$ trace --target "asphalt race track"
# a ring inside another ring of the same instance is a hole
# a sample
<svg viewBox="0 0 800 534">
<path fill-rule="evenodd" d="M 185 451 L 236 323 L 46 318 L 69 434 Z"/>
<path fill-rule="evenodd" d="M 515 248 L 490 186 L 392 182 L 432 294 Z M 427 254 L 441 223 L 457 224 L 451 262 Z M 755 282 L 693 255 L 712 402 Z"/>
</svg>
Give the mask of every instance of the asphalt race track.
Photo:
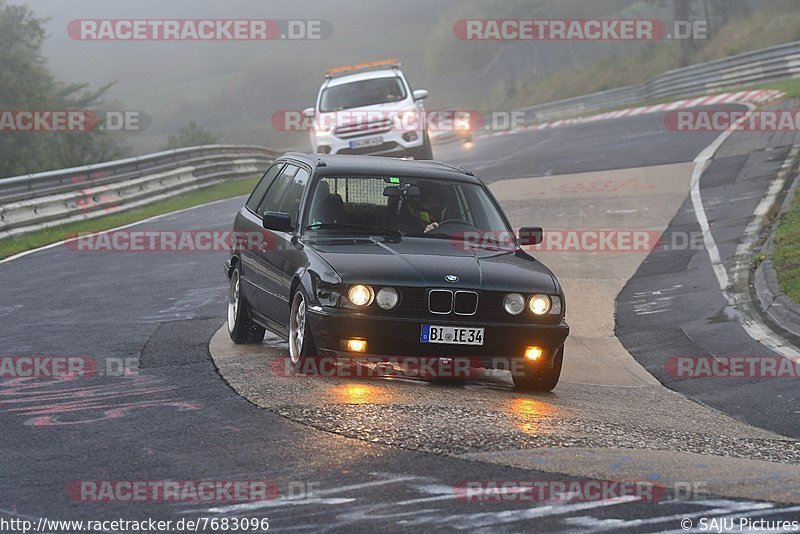
<svg viewBox="0 0 800 534">
<path fill-rule="evenodd" d="M 552 394 L 519 394 L 500 372 L 461 385 L 442 385 L 410 380 L 340 379 L 282 375 L 275 371 L 287 348 L 270 337 L 258 348 L 232 346 L 224 330 L 227 283 L 221 267 L 226 253 L 134 253 L 78 252 L 60 244 L 1 264 L 0 338 L 5 355 L 86 356 L 101 359 L 139 358 L 139 374 L 45 381 L 5 380 L 0 387 L 0 440 L 6 468 L 0 481 L 4 518 L 125 519 L 243 516 L 269 519 L 270 531 L 466 530 L 479 532 L 558 531 L 681 531 L 680 520 L 707 517 L 800 518 L 800 449 L 785 414 L 796 414 L 796 392 L 789 383 L 709 384 L 699 380 L 670 381 L 663 362 L 673 354 L 770 353 L 740 329 L 735 315 L 715 320 L 726 305 L 705 252 L 545 252 L 539 258 L 555 270 L 565 287 L 572 334 L 568 341 L 562 382 Z M 489 183 L 516 226 L 528 223 L 559 229 L 627 228 L 661 233 L 669 229 L 695 230 L 688 196 L 695 159 L 718 135 L 667 132 L 661 113 L 605 122 L 477 139 L 471 148 L 454 144 L 437 147 L 435 157 L 468 166 Z M 725 261 L 732 261 L 735 241 L 795 140 L 757 142 L 732 136 L 700 183 Z M 242 504 L 84 502 L 66 490 L 74 480 L 271 480 L 281 489 L 282 499 Z M 653 502 L 630 499 L 551 503 L 518 500 L 475 502 L 460 499 L 453 488 L 464 481 L 588 480 L 646 480 L 665 484 L 667 495 Z M 137 224 L 137 230 L 227 230 L 244 199 L 238 197 Z M 643 298 L 643 293 L 678 288 L 669 301 Z M 704 318 L 688 325 L 680 310 L 689 307 Z M 670 304 L 664 313 L 642 314 L 653 302 Z M 691 278 L 695 287 L 676 287 Z"/>
</svg>

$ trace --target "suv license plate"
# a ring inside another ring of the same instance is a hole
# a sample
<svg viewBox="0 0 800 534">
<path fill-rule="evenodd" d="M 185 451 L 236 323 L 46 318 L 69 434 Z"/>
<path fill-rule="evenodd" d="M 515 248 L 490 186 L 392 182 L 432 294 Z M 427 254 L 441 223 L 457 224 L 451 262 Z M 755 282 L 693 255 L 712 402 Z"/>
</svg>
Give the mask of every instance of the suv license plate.
<svg viewBox="0 0 800 534">
<path fill-rule="evenodd" d="M 377 136 L 358 140 L 350 141 L 349 146 L 351 149 L 358 148 L 377 146 L 383 144 L 384 140 L 382 136 Z"/>
</svg>

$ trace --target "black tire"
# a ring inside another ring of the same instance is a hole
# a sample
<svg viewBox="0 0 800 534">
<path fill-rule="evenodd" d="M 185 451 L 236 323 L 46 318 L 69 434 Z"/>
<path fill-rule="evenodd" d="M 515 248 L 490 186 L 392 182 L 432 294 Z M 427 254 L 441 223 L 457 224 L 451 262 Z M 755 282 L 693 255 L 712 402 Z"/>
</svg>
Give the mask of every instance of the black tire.
<svg viewBox="0 0 800 534">
<path fill-rule="evenodd" d="M 423 138 L 423 145 L 415 149 L 412 157 L 416 160 L 432 160 L 433 156 L 432 147 L 427 131 L 425 131 Z"/>
<path fill-rule="evenodd" d="M 262 344 L 265 333 L 265 329 L 252 321 L 249 313 L 248 304 L 244 296 L 241 292 L 241 275 L 240 266 L 237 264 L 233 269 L 230 278 L 230 282 L 228 298 L 228 329 L 231 340 L 237 344 Z"/>
<path fill-rule="evenodd" d="M 563 348 L 561 348 L 556 355 L 553 363 L 553 367 L 549 369 L 543 369 L 539 368 L 534 364 L 525 364 L 524 376 L 513 376 L 515 388 L 520 390 L 529 391 L 540 391 L 542 392 L 551 391 L 555 388 L 559 381 L 563 363 Z"/>
<path fill-rule="evenodd" d="M 307 320 L 308 302 L 308 297 L 301 284 L 299 284 L 293 295 L 290 304 L 289 331 L 289 342 L 290 360 L 295 370 L 302 372 L 308 368 L 306 364 L 309 359 L 317 357 L 317 349 Z M 302 305 L 302 325 L 301 340 L 298 345 L 299 312 Z"/>
</svg>

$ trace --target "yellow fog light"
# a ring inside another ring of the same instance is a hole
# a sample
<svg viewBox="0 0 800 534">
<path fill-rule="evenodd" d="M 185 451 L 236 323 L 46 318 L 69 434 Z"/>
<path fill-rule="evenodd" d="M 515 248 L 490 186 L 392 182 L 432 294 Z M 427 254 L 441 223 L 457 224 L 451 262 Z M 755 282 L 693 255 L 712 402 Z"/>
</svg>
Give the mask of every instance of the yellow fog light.
<svg viewBox="0 0 800 534">
<path fill-rule="evenodd" d="M 371 287 L 363 285 L 354 285 L 349 289 L 348 298 L 353 305 L 360 307 L 366 306 L 372 303 L 374 296 L 374 292 Z"/>
<path fill-rule="evenodd" d="M 358 339 L 348 339 L 346 342 L 346 347 L 348 351 L 361 353 L 366 352 L 367 344 L 366 340 Z"/>
<path fill-rule="evenodd" d="M 527 360 L 536 361 L 542 357 L 543 353 L 543 349 L 537 346 L 530 346 L 532 347 L 527 347 L 525 351 L 524 356 Z"/>
</svg>

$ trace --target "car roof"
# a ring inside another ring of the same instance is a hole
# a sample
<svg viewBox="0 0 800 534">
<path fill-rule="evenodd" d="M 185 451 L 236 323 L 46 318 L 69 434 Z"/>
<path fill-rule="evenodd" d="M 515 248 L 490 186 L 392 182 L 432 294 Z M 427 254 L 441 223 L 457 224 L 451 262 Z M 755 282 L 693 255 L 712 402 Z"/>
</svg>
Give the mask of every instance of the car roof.
<svg viewBox="0 0 800 534">
<path fill-rule="evenodd" d="M 383 69 L 381 70 L 372 70 L 364 72 L 359 72 L 337 76 L 328 80 L 327 87 L 332 87 L 344 84 L 371 79 L 384 78 L 399 77 L 399 69 Z"/>
<path fill-rule="evenodd" d="M 277 159 L 293 159 L 301 161 L 316 169 L 316 173 L 327 175 L 364 174 L 428 178 L 458 181 L 473 183 L 482 183 L 471 172 L 461 167 L 442 162 L 427 160 L 406 160 L 381 156 L 312 154 L 297 152 L 289 152 Z"/>
</svg>

